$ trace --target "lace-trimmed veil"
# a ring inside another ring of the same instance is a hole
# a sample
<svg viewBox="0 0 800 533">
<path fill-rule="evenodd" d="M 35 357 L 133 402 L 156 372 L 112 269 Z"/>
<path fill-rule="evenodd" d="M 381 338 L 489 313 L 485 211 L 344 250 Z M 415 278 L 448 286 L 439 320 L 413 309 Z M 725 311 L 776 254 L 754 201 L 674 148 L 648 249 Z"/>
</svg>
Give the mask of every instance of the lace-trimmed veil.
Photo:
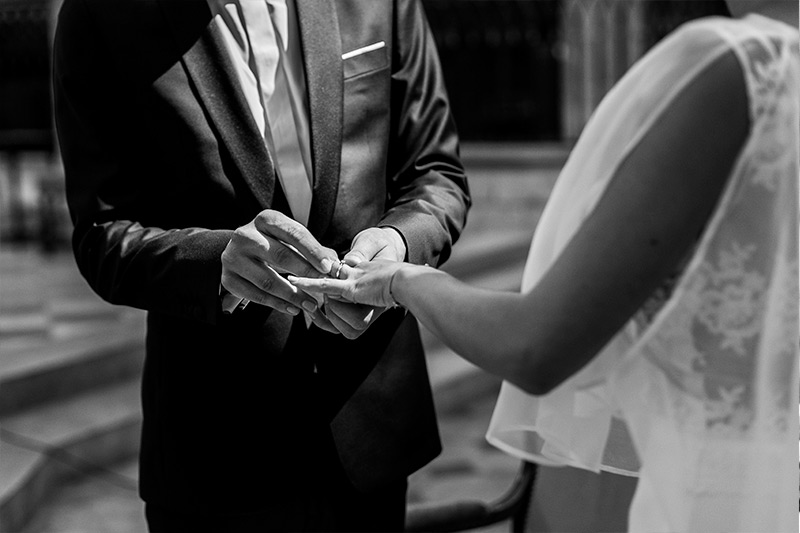
<svg viewBox="0 0 800 533">
<path fill-rule="evenodd" d="M 592 362 L 550 394 L 537 399 L 504 382 L 487 435 L 488 441 L 514 455 L 544 464 L 573 466 L 641 476 L 629 519 L 631 530 L 713 531 L 724 530 L 793 531 L 797 528 L 798 346 L 798 151 L 800 144 L 800 58 L 797 29 L 755 14 L 740 20 L 713 18 L 690 22 L 655 46 L 608 94 L 587 125 L 564 168 L 535 233 L 523 278 L 523 291 L 529 290 L 549 267 L 600 198 L 616 168 L 686 84 L 725 53 L 735 51 L 745 75 L 750 105 L 751 131 L 716 210 L 690 260 L 666 299 L 656 303 L 654 316 L 643 308 Z"/>
</svg>

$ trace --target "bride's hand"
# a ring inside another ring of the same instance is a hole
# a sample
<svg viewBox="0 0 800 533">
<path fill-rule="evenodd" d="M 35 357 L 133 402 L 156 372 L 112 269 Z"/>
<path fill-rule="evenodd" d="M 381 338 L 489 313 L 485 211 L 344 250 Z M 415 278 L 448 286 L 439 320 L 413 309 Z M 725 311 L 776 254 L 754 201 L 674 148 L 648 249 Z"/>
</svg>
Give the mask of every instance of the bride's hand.
<svg viewBox="0 0 800 533">
<path fill-rule="evenodd" d="M 349 302 L 381 307 L 389 307 L 397 305 L 390 292 L 392 279 L 396 272 L 406 264 L 401 262 L 383 260 L 363 261 L 355 266 L 342 265 L 337 278 L 302 278 L 288 275 L 288 281 L 305 292 L 327 295 L 329 297 Z"/>
</svg>

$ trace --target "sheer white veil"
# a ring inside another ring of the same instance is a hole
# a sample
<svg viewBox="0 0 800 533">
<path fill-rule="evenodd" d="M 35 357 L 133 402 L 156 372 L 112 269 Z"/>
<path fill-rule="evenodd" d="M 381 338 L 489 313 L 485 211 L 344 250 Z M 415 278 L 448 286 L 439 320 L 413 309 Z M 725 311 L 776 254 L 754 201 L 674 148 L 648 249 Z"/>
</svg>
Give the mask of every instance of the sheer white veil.
<svg viewBox="0 0 800 533">
<path fill-rule="evenodd" d="M 565 166 L 535 232 L 521 290 L 528 291 L 548 269 L 601 196 L 619 164 L 685 85 L 720 57 L 732 50 L 740 60 L 747 84 L 752 128 L 720 201 L 687 265 L 654 316 L 640 311 L 589 364 L 550 394 L 537 399 L 504 382 L 487 436 L 488 441 L 516 456 L 544 464 L 565 465 L 641 476 L 631 515 L 631 529 L 793 531 L 797 526 L 798 469 L 798 300 L 798 153 L 800 149 L 800 58 L 797 29 L 753 14 L 742 20 L 716 18 L 690 22 L 660 43 L 627 74 L 598 107 Z"/>
</svg>

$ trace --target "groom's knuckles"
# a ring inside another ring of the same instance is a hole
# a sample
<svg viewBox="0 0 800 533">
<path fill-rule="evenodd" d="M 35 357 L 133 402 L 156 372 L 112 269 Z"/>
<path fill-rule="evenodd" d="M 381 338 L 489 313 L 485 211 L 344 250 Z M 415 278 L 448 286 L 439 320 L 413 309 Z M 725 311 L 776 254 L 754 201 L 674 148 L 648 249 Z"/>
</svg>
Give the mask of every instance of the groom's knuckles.
<svg viewBox="0 0 800 533">
<path fill-rule="evenodd" d="M 294 245 L 301 245 L 305 246 L 317 242 L 305 227 L 298 222 L 277 211 L 267 210 L 259 214 L 255 220 L 255 227 L 260 232 L 277 238 Z"/>
<path fill-rule="evenodd" d="M 221 279 L 221 286 L 230 293 L 238 297 L 242 297 L 246 289 L 245 285 L 239 277 L 228 272 L 223 272 Z"/>
<path fill-rule="evenodd" d="M 365 260 L 372 260 L 383 250 L 391 245 L 385 234 L 383 229 L 379 228 L 371 228 L 361 233 L 354 241 L 351 251 L 360 253 Z"/>
<path fill-rule="evenodd" d="M 295 259 L 292 271 L 291 272 L 297 276 L 301 277 L 310 278 L 317 278 L 321 276 L 320 272 L 311 264 L 303 258 L 298 256 L 295 253 L 294 257 Z"/>
<path fill-rule="evenodd" d="M 255 285 L 266 294 L 274 295 L 282 298 L 288 300 L 294 295 L 292 289 L 286 286 L 288 283 L 283 280 L 278 274 L 271 270 L 270 270 L 264 275 L 260 276 Z"/>
<path fill-rule="evenodd" d="M 273 308 L 285 313 L 287 308 L 286 303 L 275 297 L 262 291 L 252 280 L 248 280 L 235 274 L 224 275 L 222 285 L 229 292 L 235 296 L 249 300 L 257 304 Z"/>
<path fill-rule="evenodd" d="M 308 271 L 315 271 L 306 260 L 291 248 L 279 241 L 270 238 L 266 238 L 266 251 L 262 258 L 267 264 L 276 269 L 283 272 L 290 272 L 296 275 L 303 275 Z"/>
<path fill-rule="evenodd" d="M 310 267 L 316 271 L 327 274 L 330 267 L 322 262 L 327 259 L 331 265 L 338 261 L 338 257 L 335 251 L 320 244 L 308 231 L 305 227 L 298 224 L 300 229 L 294 233 L 293 244 L 304 258 Z"/>
<path fill-rule="evenodd" d="M 368 261 L 372 258 L 366 256 L 368 255 L 360 249 L 352 249 L 344 256 L 343 260 L 348 266 L 352 267 L 366 261 Z"/>
<path fill-rule="evenodd" d="M 223 266 L 234 267 L 237 265 L 242 265 L 245 259 L 254 257 L 262 259 L 269 254 L 270 244 L 265 237 L 257 233 L 249 232 L 239 227 L 234 233 L 224 251 L 221 258 L 223 262 Z"/>
<path fill-rule="evenodd" d="M 275 281 L 271 276 L 261 277 L 256 283 L 256 284 L 264 293 L 271 294 L 274 289 Z"/>
<path fill-rule="evenodd" d="M 337 260 L 337 255 L 334 251 L 321 245 L 305 226 L 296 221 L 276 212 L 266 212 L 259 216 L 256 228 L 268 239 L 277 239 L 280 243 L 279 247 L 273 243 L 272 248 L 283 255 L 282 260 L 297 263 L 307 263 L 309 268 L 316 271 L 316 266 L 322 266 L 322 259 Z"/>
<path fill-rule="evenodd" d="M 279 243 L 274 243 L 274 245 L 270 246 L 269 251 L 270 264 L 286 268 L 291 267 L 293 262 L 297 259 L 293 251 Z"/>
<path fill-rule="evenodd" d="M 249 246 L 258 238 L 259 234 L 255 229 L 251 223 L 244 226 L 238 227 L 233 233 L 230 244 L 236 247 L 245 247 Z"/>
<path fill-rule="evenodd" d="M 223 274 L 224 277 L 225 272 L 230 270 L 235 266 L 236 259 L 232 251 L 227 247 L 223 252 L 221 256 L 221 262 Z"/>
<path fill-rule="evenodd" d="M 301 248 L 307 248 L 315 243 L 315 239 L 310 234 L 305 227 L 294 221 L 288 219 L 279 222 L 273 226 L 274 235 L 278 238 L 294 246 Z"/>
<path fill-rule="evenodd" d="M 314 243 L 307 248 L 305 253 L 308 257 L 310 262 L 315 263 L 311 266 L 316 270 L 319 268 L 318 272 L 329 274 L 334 265 L 338 262 L 338 255 L 334 250 L 321 245 L 315 241 Z M 324 264 L 327 259 L 328 265 Z"/>
<path fill-rule="evenodd" d="M 253 221 L 256 228 L 260 231 L 268 231 L 279 224 L 282 219 L 287 217 L 278 211 L 270 209 L 265 209 L 256 216 Z"/>
</svg>

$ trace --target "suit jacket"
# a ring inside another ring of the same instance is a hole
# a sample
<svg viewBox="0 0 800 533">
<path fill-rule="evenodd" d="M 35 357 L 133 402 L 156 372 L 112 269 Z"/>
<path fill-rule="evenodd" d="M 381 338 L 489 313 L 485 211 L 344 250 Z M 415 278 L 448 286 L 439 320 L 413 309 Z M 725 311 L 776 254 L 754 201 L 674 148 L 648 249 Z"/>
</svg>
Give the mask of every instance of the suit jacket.
<svg viewBox="0 0 800 533">
<path fill-rule="evenodd" d="M 79 268 L 93 289 L 106 301 L 148 310 L 147 350 L 142 389 L 143 414 L 140 487 L 144 500 L 176 508 L 196 509 L 210 504 L 225 512 L 257 511 L 302 487 L 324 483 L 323 470 L 339 462 L 355 487 L 367 491 L 402 478 L 430 461 L 441 449 L 417 324 L 401 310 L 386 311 L 359 339 L 352 342 L 256 304 L 230 316 L 221 314 L 218 292 L 221 273 L 220 256 L 234 230 L 268 207 L 289 213 L 273 164 L 244 99 L 205 0 L 65 0 L 59 16 L 54 55 L 54 85 L 56 120 L 74 229 L 73 247 Z M 344 252 L 358 231 L 376 225 L 395 227 L 404 237 L 410 262 L 438 265 L 446 259 L 465 222 L 469 195 L 435 48 L 419 0 L 296 0 L 307 79 L 314 181 L 309 230 L 325 245 Z M 387 46 L 343 61 L 341 54 L 381 41 Z"/>
</svg>

